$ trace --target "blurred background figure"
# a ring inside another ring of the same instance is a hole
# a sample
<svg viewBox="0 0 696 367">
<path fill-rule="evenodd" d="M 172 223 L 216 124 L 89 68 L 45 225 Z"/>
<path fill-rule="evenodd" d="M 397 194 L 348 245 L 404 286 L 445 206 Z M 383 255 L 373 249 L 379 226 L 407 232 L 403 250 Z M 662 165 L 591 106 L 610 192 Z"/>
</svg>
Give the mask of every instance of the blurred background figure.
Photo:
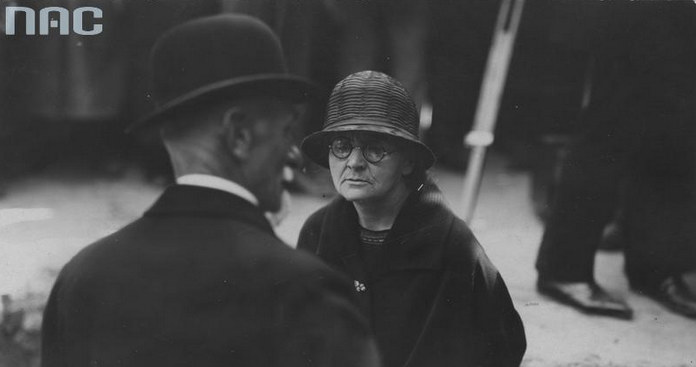
<svg viewBox="0 0 696 367">
<path fill-rule="evenodd" d="M 309 77 L 317 75 L 314 67 L 316 66 L 315 58 L 318 54 L 317 45 L 321 42 L 322 30 L 328 22 L 327 17 L 328 10 L 323 0 L 294 1 L 290 0 L 221 0 L 221 11 L 226 12 L 241 13 L 253 16 L 264 21 L 276 32 L 285 48 L 284 52 L 288 65 L 288 69 L 295 74 Z"/>
<path fill-rule="evenodd" d="M 517 34 L 498 119 L 495 149 L 507 153 L 513 167 L 539 170 L 540 177 L 550 172 L 549 166 L 555 165 L 553 158 L 558 149 L 567 139 L 587 98 L 584 94 L 587 73 L 591 63 L 591 49 L 593 41 L 602 31 L 605 16 L 601 10 L 599 2 L 564 2 L 541 0 L 525 2 L 521 23 Z M 476 109 L 497 15 L 501 1 L 439 1 L 431 4 L 427 54 L 428 97 L 432 105 L 432 124 L 424 136 L 438 157 L 439 165 L 462 173 L 467 167 L 468 150 L 462 143 L 463 137 L 471 128 Z"/>
<path fill-rule="evenodd" d="M 578 139 L 571 145 L 563 166 L 537 261 L 539 291 L 588 313 L 630 318 L 633 312 L 628 305 L 594 282 L 594 258 L 605 228 L 617 211 L 620 183 L 624 182 L 625 196 L 621 226 L 625 241 L 626 273 L 632 287 L 686 316 L 696 317 L 696 288 L 690 282 L 696 272 L 696 152 L 696 107 L 694 103 L 696 79 L 696 6 L 693 2 L 606 3 L 604 11 L 610 12 L 612 21 L 597 51 L 592 84 L 592 99 L 580 122 Z"/>
<path fill-rule="evenodd" d="M 326 0 L 334 10 L 340 32 L 338 40 L 339 47 L 336 60 L 338 78 L 341 79 L 349 74 L 363 70 L 375 70 L 382 71 L 401 81 L 414 98 L 417 106 L 421 106 L 426 94 L 425 71 L 425 59 L 430 5 L 427 0 Z"/>
<path fill-rule="evenodd" d="M 467 165 L 467 150 L 463 144 L 463 137 L 471 128 L 477 103 L 487 57 L 500 1 L 477 0 L 471 1 L 443 0 L 430 3 L 428 36 L 427 41 L 426 65 L 428 86 L 428 97 L 432 105 L 432 123 L 425 136 L 426 143 L 432 148 L 438 159 L 438 164 L 463 173 Z"/>
<path fill-rule="evenodd" d="M 77 155 L 85 152 L 73 150 L 79 145 L 66 144 L 68 140 L 90 141 L 89 149 L 97 156 L 106 155 L 108 136 L 114 136 L 113 131 L 125 98 L 124 72 L 125 50 L 123 40 L 124 33 L 120 31 L 124 4 L 120 1 L 66 1 L 53 1 L 49 5 L 62 6 L 71 9 L 86 5 L 99 7 L 109 16 L 104 18 L 103 37 L 84 37 L 73 34 L 65 36 L 54 35 L 37 37 L 33 36 L 3 36 L 0 45 L 2 96 L 2 107 L 0 127 L 0 154 L 3 158 L 0 164 L 0 176 L 16 176 L 45 166 L 57 155 Z M 36 2 L 23 0 L 9 1 L 1 1 L 3 19 L 6 6 L 35 6 Z M 18 16 L 17 27 L 22 30 L 25 21 Z M 4 19 L 1 30 L 5 30 Z"/>
<path fill-rule="evenodd" d="M 123 173 L 133 161 L 145 169 L 147 176 L 171 179 L 171 172 L 162 145 L 153 137 L 134 139 L 123 134 L 123 129 L 137 117 L 152 109 L 151 92 L 147 77 L 148 65 L 147 58 L 155 39 L 168 28 L 189 19 L 219 12 L 219 5 L 215 1 L 163 0 L 146 1 L 128 0 L 109 1 L 105 0 L 57 0 L 40 4 L 63 7 L 71 11 L 82 6 L 96 6 L 104 12 L 100 21 L 104 29 L 96 38 L 76 35 L 61 36 L 55 32 L 40 37 L 20 35 L 2 38 L 0 54 L 3 62 L 3 121 L 0 135 L 3 158 L 2 162 L 3 174 L 18 174 L 42 168 L 57 162 L 117 176 Z M 22 0 L 3 0 L 2 5 L 15 5 L 36 8 L 37 2 Z"/>
</svg>

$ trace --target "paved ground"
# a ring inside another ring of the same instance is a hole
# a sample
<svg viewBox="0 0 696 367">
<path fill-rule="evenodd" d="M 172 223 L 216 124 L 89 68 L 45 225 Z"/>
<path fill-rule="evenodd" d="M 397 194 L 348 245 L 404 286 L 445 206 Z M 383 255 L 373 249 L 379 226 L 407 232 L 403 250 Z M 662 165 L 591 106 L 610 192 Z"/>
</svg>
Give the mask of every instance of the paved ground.
<svg viewBox="0 0 696 367">
<path fill-rule="evenodd" d="M 631 322 L 599 317 L 589 317 L 545 299 L 534 291 L 536 275 L 533 266 L 542 227 L 534 215 L 529 200 L 529 178 L 527 174 L 510 172 L 502 159 L 494 158 L 489 163 L 476 216 L 471 227 L 503 275 L 525 324 L 529 345 L 523 366 L 696 366 L 696 322 L 670 313 L 654 302 L 630 291 L 622 272 L 623 258 L 620 254 L 600 253 L 597 258 L 596 275 L 599 282 L 627 298 L 636 311 L 636 318 Z M 27 328 L 38 328 L 41 304 L 54 279 L 56 270 L 83 246 L 97 238 L 112 232 L 139 215 L 154 199 L 161 189 L 145 183 L 136 172 L 118 179 L 94 178 L 78 174 L 46 173 L 14 184 L 6 197 L 0 200 L 0 294 L 9 294 L 15 299 L 29 300 L 28 305 L 36 309 L 24 322 Z M 324 202 L 319 198 L 294 196 L 292 214 L 276 231 L 289 243 L 295 243 L 301 222 Z M 434 176 L 457 211 L 462 176 L 443 171 L 435 171 Z"/>
</svg>

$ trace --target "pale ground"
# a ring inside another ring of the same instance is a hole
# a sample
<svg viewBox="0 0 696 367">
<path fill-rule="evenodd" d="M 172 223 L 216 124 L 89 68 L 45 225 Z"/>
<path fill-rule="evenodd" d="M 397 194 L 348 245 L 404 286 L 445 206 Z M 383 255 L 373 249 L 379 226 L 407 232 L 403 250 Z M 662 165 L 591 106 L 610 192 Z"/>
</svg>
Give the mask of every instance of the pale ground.
<svg viewBox="0 0 696 367">
<path fill-rule="evenodd" d="M 504 160 L 497 158 L 490 161 L 472 228 L 490 257 L 502 273 L 526 327 L 528 347 L 523 366 L 696 366 L 696 322 L 673 314 L 650 300 L 630 291 L 622 271 L 623 255 L 602 253 L 597 256 L 596 277 L 601 284 L 625 297 L 635 309 L 636 318 L 632 321 L 587 316 L 548 300 L 536 293 L 534 286 L 536 275 L 533 265 L 542 229 L 541 222 L 533 215 L 529 195 L 529 178 L 527 174 L 507 171 Z M 161 188 L 145 184 L 137 173 L 114 180 L 52 174 L 48 173 L 19 182 L 11 187 L 8 196 L 0 200 L 0 294 L 10 294 L 14 298 L 30 297 L 43 299 L 55 276 L 55 271 L 83 246 L 100 237 L 110 233 L 141 214 L 155 199 Z M 295 242 L 301 224 L 308 215 L 323 203 L 321 199 L 296 195 L 291 215 L 276 231 L 289 243 Z M 461 187 L 461 176 L 443 171 L 435 171 L 434 176 L 452 204 L 457 208 Z M 25 320 L 29 324 L 38 325 L 40 319 L 36 317 Z"/>
</svg>

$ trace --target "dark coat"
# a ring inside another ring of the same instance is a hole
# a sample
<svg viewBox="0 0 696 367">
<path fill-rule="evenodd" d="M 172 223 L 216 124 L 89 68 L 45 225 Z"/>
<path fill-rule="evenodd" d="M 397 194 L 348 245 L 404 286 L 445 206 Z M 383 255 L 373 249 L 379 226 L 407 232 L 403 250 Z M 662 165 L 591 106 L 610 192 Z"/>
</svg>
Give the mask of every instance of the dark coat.
<svg viewBox="0 0 696 367">
<path fill-rule="evenodd" d="M 526 341 L 522 323 L 513 305 L 503 280 L 463 221 L 457 218 L 443 203 L 442 195 L 434 185 L 427 185 L 420 191 L 415 192 L 407 199 L 385 241 L 379 269 L 373 279 L 368 279 L 360 254 L 358 218 L 354 206 L 340 197 L 312 215 L 304 224 L 297 247 L 316 253 L 325 261 L 366 286 L 364 290 L 356 288 L 362 311 L 370 319 L 386 367 L 473 366 L 519 366 L 526 347 Z"/>
<path fill-rule="evenodd" d="M 361 366 L 369 362 L 358 359 L 374 357 L 376 348 L 369 338 L 369 327 L 352 303 L 352 286 L 347 280 L 314 257 L 294 250 L 280 241 L 259 209 L 240 198 L 218 190 L 183 185 L 170 187 L 144 216 L 117 232 L 85 248 L 64 267 L 55 284 L 45 311 L 43 329 L 43 367 L 123 366 Z"/>
</svg>

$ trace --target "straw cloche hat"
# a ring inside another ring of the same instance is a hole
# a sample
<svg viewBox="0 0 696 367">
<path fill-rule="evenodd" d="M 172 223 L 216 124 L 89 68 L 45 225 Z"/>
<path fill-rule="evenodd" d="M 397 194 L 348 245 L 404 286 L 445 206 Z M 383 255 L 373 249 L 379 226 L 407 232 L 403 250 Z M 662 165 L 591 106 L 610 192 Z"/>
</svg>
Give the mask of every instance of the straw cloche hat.
<svg viewBox="0 0 696 367">
<path fill-rule="evenodd" d="M 435 157 L 431 150 L 418 139 L 419 115 L 417 109 L 407 90 L 395 79 L 383 73 L 374 71 L 362 71 L 350 75 L 342 80 L 334 87 L 328 103 L 326 118 L 322 130 L 314 133 L 304 139 L 301 147 L 304 153 L 312 160 L 321 166 L 328 167 L 328 157 L 330 140 L 338 133 L 350 131 L 374 132 L 398 138 L 416 150 L 424 169 L 431 167 L 435 161 Z"/>
</svg>

